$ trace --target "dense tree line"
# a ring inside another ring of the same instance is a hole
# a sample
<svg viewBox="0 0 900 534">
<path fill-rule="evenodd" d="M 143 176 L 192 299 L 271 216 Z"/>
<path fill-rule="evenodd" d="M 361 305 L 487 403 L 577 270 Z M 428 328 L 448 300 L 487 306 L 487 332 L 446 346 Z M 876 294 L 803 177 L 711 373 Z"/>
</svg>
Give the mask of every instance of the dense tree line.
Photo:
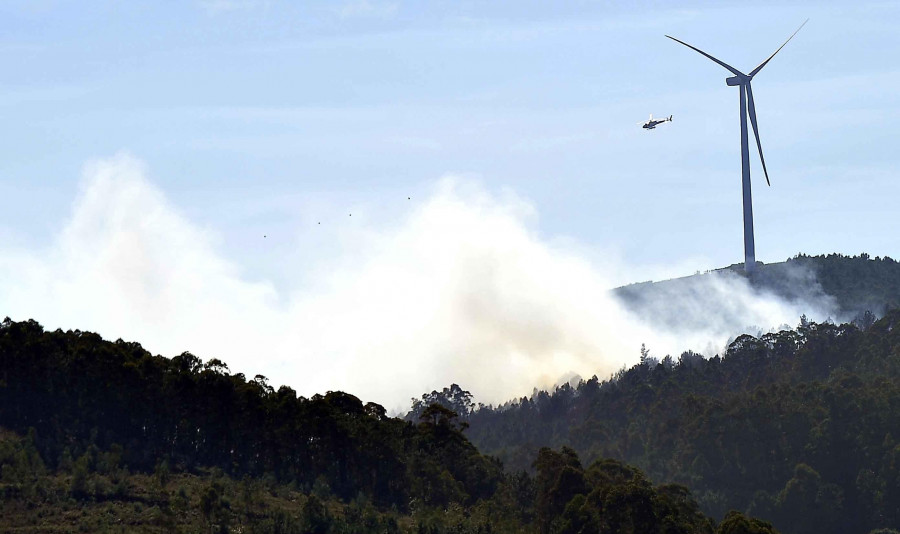
<svg viewBox="0 0 900 534">
<path fill-rule="evenodd" d="M 383 406 L 363 402 L 348 393 L 334 392 L 303 399 L 286 385 L 275 391 L 261 375 L 249 380 L 240 373 L 229 374 L 227 365 L 215 358 L 205 363 L 188 352 L 170 359 L 152 355 L 136 343 L 103 341 L 98 335 L 82 331 L 46 332 L 35 321 L 13 322 L 8 319 L 0 325 L 0 425 L 23 432 L 33 427 L 41 454 L 54 468 L 63 457 L 77 458 L 92 446 L 104 450 L 119 447 L 124 465 L 133 470 L 151 471 L 163 458 L 173 466 L 187 471 L 199 466 L 221 468 L 226 474 L 260 476 L 267 474 L 304 488 L 325 483 L 336 496 L 352 500 L 361 492 L 380 505 L 406 508 L 413 497 L 443 505 L 450 494 L 462 494 L 467 503 L 492 494 L 501 477 L 499 463 L 480 455 L 459 432 L 445 431 L 444 420 L 418 425 L 387 417 Z M 415 483 L 432 471 L 455 491 L 425 491 Z"/>
<path fill-rule="evenodd" d="M 537 448 L 527 466 L 536 473 L 505 473 L 499 461 L 479 453 L 462 432 L 473 415 L 471 396 L 456 385 L 445 392 L 465 416 L 436 402 L 420 406 L 416 422 L 386 417 L 384 408 L 338 391 L 303 399 L 287 386 L 274 390 L 261 375 L 249 380 L 215 359 L 204 362 L 187 352 L 171 359 L 149 354 L 136 343 L 103 341 L 97 334 L 79 331 L 47 332 L 35 321 L 15 322 L 7 319 L 0 323 L 0 530 L 53 531 L 70 528 L 75 516 L 81 531 L 226 532 L 239 525 L 241 531 L 346 533 L 359 532 L 485 533 L 490 532 L 714 533 L 775 532 L 770 525 L 735 512 L 719 525 L 703 514 L 687 487 L 671 484 L 654 487 L 642 471 L 614 460 L 596 459 L 585 468 L 573 448 Z"/>
<path fill-rule="evenodd" d="M 776 534 L 772 525 L 734 511 L 719 525 L 699 511 L 699 506 L 685 487 L 671 484 L 654 487 L 640 470 L 609 459 L 597 461 L 584 469 L 575 451 L 565 447 L 558 451 L 541 448 L 534 464 L 537 474 L 533 479 L 524 473 L 504 478 L 494 495 L 466 506 L 454 501 L 441 508 L 414 501 L 406 512 L 376 507 L 363 493 L 349 501 L 339 499 L 319 484 L 306 492 L 268 477 L 235 479 L 216 468 L 189 473 L 172 473 L 164 460 L 150 473 L 133 473 L 120 464 L 121 450 L 104 451 L 94 448 L 74 462 L 62 461 L 55 471 L 45 466 L 36 447 L 36 433 L 31 430 L 26 437 L 0 429 L 0 531 L 56 532 L 60 531 L 107 532 L 241 532 L 292 534 L 395 533 L 408 532 L 442 534 L 506 532 L 545 534 L 603 533 L 730 534 Z"/>
<path fill-rule="evenodd" d="M 498 456 L 510 470 L 527 469 L 541 447 L 569 447 L 588 461 L 611 457 L 640 467 L 653 480 L 683 484 L 690 488 L 705 512 L 721 519 L 731 508 L 769 520 L 786 533 L 865 533 L 877 528 L 900 529 L 900 378 L 900 311 L 892 311 L 865 331 L 853 324 L 810 323 L 804 319 L 797 328 L 755 337 L 744 335 L 735 340 L 722 357 L 705 358 L 687 351 L 677 359 L 647 356 L 637 365 L 602 382 L 596 376 L 573 387 L 566 384 L 549 393 L 543 391 L 496 408 L 482 408 L 469 415 L 467 435 L 484 453 Z"/>
<path fill-rule="evenodd" d="M 900 307 L 900 263 L 889 257 L 871 257 L 867 254 L 863 253 L 858 256 L 847 256 L 839 254 L 833 254 L 817 256 L 798 255 L 784 263 L 782 269 L 796 265 L 810 269 L 825 293 L 834 297 L 839 309 L 839 313 L 850 317 L 870 311 L 880 315 L 886 310 Z M 777 264 L 770 267 L 777 272 Z"/>
</svg>

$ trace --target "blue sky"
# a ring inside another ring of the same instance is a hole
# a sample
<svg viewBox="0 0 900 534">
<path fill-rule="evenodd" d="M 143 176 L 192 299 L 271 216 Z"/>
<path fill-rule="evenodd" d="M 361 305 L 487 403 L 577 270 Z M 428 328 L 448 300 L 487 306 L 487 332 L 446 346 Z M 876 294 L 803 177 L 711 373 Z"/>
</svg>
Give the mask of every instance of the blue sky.
<svg viewBox="0 0 900 534">
<path fill-rule="evenodd" d="M 65 241 L 82 207 L 93 206 L 107 215 L 115 208 L 84 201 L 102 188 L 97 160 L 122 170 L 123 182 L 159 200 L 146 210 L 163 210 L 200 239 L 211 263 L 226 265 L 229 278 L 262 289 L 277 308 L 324 291 L 321 277 L 384 252 L 378 245 L 404 234 L 423 211 L 439 205 L 448 179 L 466 183 L 457 199 L 510 215 L 534 243 L 569 254 L 603 271 L 601 286 L 682 275 L 742 261 L 738 92 L 724 83 L 727 71 L 664 36 L 674 35 L 747 72 L 774 51 L 807 17 L 810 22 L 753 81 L 761 138 L 773 187 L 765 187 L 757 154 L 752 154 L 757 259 L 778 262 L 798 253 L 859 252 L 900 257 L 896 203 L 900 195 L 897 143 L 900 3 L 747 2 L 559 2 L 408 2 L 400 1 L 294 2 L 239 0 L 167 2 L 79 2 L 35 0 L 0 4 L 0 249 L 7 258 L 26 258 L 49 273 L 74 270 L 67 254 L 85 243 Z M 100 317 L 85 325 L 77 306 L 70 313 L 28 307 L 0 311 L 18 319 L 29 313 L 55 327 L 94 328 L 111 337 L 152 334 Z M 674 121 L 648 133 L 636 125 L 648 115 L 674 115 Z M 17 307 L 8 290 L 0 305 Z"/>
</svg>

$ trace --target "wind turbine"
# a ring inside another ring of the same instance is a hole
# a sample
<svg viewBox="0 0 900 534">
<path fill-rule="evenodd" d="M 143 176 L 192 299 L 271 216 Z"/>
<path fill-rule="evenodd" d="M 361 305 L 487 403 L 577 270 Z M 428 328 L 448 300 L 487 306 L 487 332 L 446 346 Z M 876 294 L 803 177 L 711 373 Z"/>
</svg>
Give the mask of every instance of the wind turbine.
<svg viewBox="0 0 900 534">
<path fill-rule="evenodd" d="M 730 71 L 735 75 L 726 79 L 726 85 L 731 86 L 739 86 L 740 90 L 741 153 L 742 161 L 743 208 L 744 229 L 745 271 L 749 273 L 755 269 L 755 246 L 754 241 L 750 173 L 747 122 L 748 111 L 766 180 L 768 185 L 770 185 L 759 137 L 755 107 L 751 86 L 751 80 L 793 37 L 808 22 L 808 18 L 775 52 L 748 74 L 744 73 L 691 45 L 668 35 L 667 37 L 690 48 L 706 57 Z"/>
</svg>

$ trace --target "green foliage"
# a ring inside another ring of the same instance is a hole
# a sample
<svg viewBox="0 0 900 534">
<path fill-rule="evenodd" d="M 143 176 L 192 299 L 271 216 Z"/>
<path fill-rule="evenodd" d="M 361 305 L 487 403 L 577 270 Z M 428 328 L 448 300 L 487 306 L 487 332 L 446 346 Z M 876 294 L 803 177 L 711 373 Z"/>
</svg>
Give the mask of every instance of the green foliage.
<svg viewBox="0 0 900 534">
<path fill-rule="evenodd" d="M 261 374 L 248 381 L 242 374 L 229 374 L 228 365 L 216 359 L 205 363 L 189 352 L 169 359 L 149 354 L 138 343 L 108 342 L 87 331 L 45 332 L 38 323 L 5 321 L 0 334 L 0 425 L 23 432 L 34 426 L 40 439 L 32 443 L 33 453 L 23 452 L 25 460 L 7 461 L 5 477 L 20 477 L 21 469 L 39 469 L 30 464 L 39 449 L 43 457 L 55 459 L 63 471 L 73 473 L 72 496 L 84 500 L 115 491 L 110 477 L 120 468 L 155 474 L 159 489 L 165 490 L 172 472 L 213 467 L 230 476 L 272 477 L 276 481 L 314 489 L 321 499 L 335 497 L 348 502 L 362 492 L 377 506 L 394 506 L 404 511 L 411 500 L 470 503 L 492 494 L 500 480 L 500 465 L 481 456 L 460 432 L 466 425 L 453 411 L 429 407 L 429 415 L 420 426 L 387 417 L 384 408 L 339 391 L 305 399 L 286 386 L 275 391 Z M 469 397 L 457 387 L 451 394 L 461 404 Z M 428 493 L 433 488 L 443 493 L 439 497 Z M 94 472 L 107 478 L 95 481 Z M 412 481 L 408 477 L 432 477 Z"/>
<path fill-rule="evenodd" d="M 69 488 L 69 492 L 73 498 L 80 500 L 86 499 L 89 495 L 88 486 L 88 464 L 83 457 L 75 464 L 73 470 Z"/>
<path fill-rule="evenodd" d="M 528 457 L 543 457 L 539 446 L 569 447 L 588 462 L 610 456 L 640 467 L 651 479 L 678 483 L 690 488 L 704 513 L 720 518 L 733 508 L 759 517 L 792 534 L 821 533 L 865 533 L 876 527 L 900 528 L 900 449 L 895 439 L 900 419 L 900 311 L 892 311 L 863 331 L 852 324 L 838 325 L 805 321 L 795 330 L 736 338 L 723 356 L 705 359 L 689 352 L 668 364 L 651 358 L 602 382 L 595 377 L 574 388 L 565 386 L 492 409 L 484 407 L 470 415 L 467 435 L 484 452 L 497 455 L 511 471 L 533 468 Z M 558 510 L 549 504 L 543 466 L 534 464 L 539 489 L 538 510 Z M 572 510 L 572 522 L 583 516 Z"/>
<path fill-rule="evenodd" d="M 26 439 L 0 439 L 0 482 L 11 484 L 27 484 L 31 483 L 45 472 L 45 466 L 36 446 L 36 431 L 30 427 Z"/>
<path fill-rule="evenodd" d="M 462 433 L 474 415 L 470 395 L 456 385 L 447 392 L 462 412 L 435 402 L 423 408 L 417 423 L 387 417 L 384 408 L 339 391 L 303 399 L 287 386 L 274 391 L 260 375 L 249 381 L 216 359 L 206 363 L 188 352 L 171 359 L 153 356 L 134 343 L 103 341 L 98 335 L 84 332 L 45 332 L 35 321 L 0 323 L 0 497 L 0 530 L 71 530 L 73 525 L 84 532 L 126 530 L 151 532 L 309 532 L 330 533 L 397 532 L 464 533 L 511 532 L 711 532 L 710 522 L 686 488 L 668 485 L 655 488 L 640 470 L 609 459 L 594 462 L 584 469 L 575 448 L 545 449 L 522 455 L 539 473 L 532 479 L 526 472 L 504 473 L 499 460 L 482 455 Z M 563 407 L 575 399 L 575 389 L 567 386 L 553 396 L 545 395 L 537 401 Z M 595 435 L 604 435 L 607 424 L 596 419 Z M 887 489 L 873 494 L 873 504 L 884 501 Z"/>
<path fill-rule="evenodd" d="M 542 533 L 549 532 L 554 519 L 561 514 L 569 501 L 577 495 L 586 493 L 587 487 L 585 483 L 583 470 L 577 454 L 572 448 L 564 447 L 559 453 L 545 447 L 540 449 L 533 465 L 537 472 L 535 485 L 536 489 L 535 509 L 538 527 Z"/>
<path fill-rule="evenodd" d="M 666 484 L 655 489 L 640 471 L 611 459 L 598 460 L 584 471 L 574 450 L 564 447 L 559 453 L 542 447 L 535 462 L 536 476 L 536 502 L 537 525 L 540 532 L 565 533 L 594 532 L 625 533 L 690 533 L 713 534 L 712 521 L 699 512 L 699 507 L 686 487 Z"/>
<path fill-rule="evenodd" d="M 167 459 L 164 459 L 157 463 L 154 472 L 154 476 L 158 485 L 161 489 L 165 489 L 170 479 L 170 471 Z"/>
<path fill-rule="evenodd" d="M 753 518 L 749 518 L 737 511 L 732 510 L 726 516 L 717 529 L 715 534 L 777 534 L 777 532 L 770 523 Z"/>
<path fill-rule="evenodd" d="M 406 416 L 406 420 L 416 422 L 423 418 L 423 413 L 436 404 L 441 406 L 454 413 L 463 420 L 466 420 L 470 414 L 474 411 L 475 405 L 472 394 L 468 391 L 464 390 L 457 384 L 452 384 L 449 388 L 445 388 L 440 392 L 435 390 L 430 393 L 423 394 L 421 400 L 413 398 L 410 412 Z"/>
<path fill-rule="evenodd" d="M 200 512 L 211 530 L 219 530 L 227 532 L 230 515 L 228 512 L 230 508 L 230 504 L 223 494 L 223 486 L 214 480 L 206 489 L 200 499 Z"/>
<path fill-rule="evenodd" d="M 891 309 L 900 307 L 900 263 L 888 257 L 871 257 L 867 254 L 863 253 L 856 257 L 833 254 L 822 256 L 807 256 L 801 254 L 786 262 L 786 266 L 796 265 L 809 268 L 814 272 L 816 281 L 820 284 L 825 293 L 834 297 L 841 311 L 845 314 L 863 314 L 867 311 L 880 315 Z"/>
<path fill-rule="evenodd" d="M 683 307 L 678 297 L 702 291 L 708 276 L 745 279 L 755 291 L 765 294 L 773 294 L 789 301 L 814 299 L 829 300 L 835 305 L 835 311 L 840 317 L 854 318 L 854 323 L 864 330 L 873 323 L 876 317 L 900 306 L 900 263 L 888 257 L 872 257 L 864 253 L 857 256 L 846 256 L 839 254 L 816 256 L 799 255 L 780 263 L 766 264 L 758 263 L 758 268 L 749 276 L 745 271 L 742 263 L 707 273 L 654 283 L 647 282 L 625 286 L 615 290 L 615 294 L 634 312 L 663 324 L 682 323 L 687 320 L 703 322 L 703 314 L 695 314 L 690 307 Z M 656 313 L 660 310 L 655 304 L 661 300 L 666 302 L 666 313 Z M 668 311 L 675 309 L 685 312 L 674 319 Z"/>
<path fill-rule="evenodd" d="M 301 519 L 301 524 L 304 532 L 312 534 L 326 534 L 331 531 L 332 521 L 330 515 L 321 500 L 312 494 L 303 505 Z"/>
</svg>

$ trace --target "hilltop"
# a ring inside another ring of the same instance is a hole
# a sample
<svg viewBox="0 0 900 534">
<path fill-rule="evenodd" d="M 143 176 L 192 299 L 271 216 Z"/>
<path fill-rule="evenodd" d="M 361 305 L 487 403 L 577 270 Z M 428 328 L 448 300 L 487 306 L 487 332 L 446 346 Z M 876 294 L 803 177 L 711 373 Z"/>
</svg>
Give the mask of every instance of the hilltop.
<svg viewBox="0 0 900 534">
<path fill-rule="evenodd" d="M 757 296 L 772 297 L 823 313 L 838 321 L 866 321 L 870 324 L 873 317 L 866 317 L 866 311 L 873 316 L 882 316 L 886 310 L 900 306 L 900 263 L 889 257 L 872 257 L 864 253 L 857 256 L 846 256 L 839 254 L 812 256 L 800 254 L 783 262 L 767 264 L 758 262 L 756 271 L 748 275 L 742 263 L 671 280 L 640 282 L 617 288 L 613 292 L 628 309 L 646 318 L 653 324 L 672 328 L 697 326 L 708 320 L 710 293 L 710 287 L 720 283 L 739 287 L 745 285 Z M 699 308 L 697 302 L 708 305 Z"/>
</svg>

